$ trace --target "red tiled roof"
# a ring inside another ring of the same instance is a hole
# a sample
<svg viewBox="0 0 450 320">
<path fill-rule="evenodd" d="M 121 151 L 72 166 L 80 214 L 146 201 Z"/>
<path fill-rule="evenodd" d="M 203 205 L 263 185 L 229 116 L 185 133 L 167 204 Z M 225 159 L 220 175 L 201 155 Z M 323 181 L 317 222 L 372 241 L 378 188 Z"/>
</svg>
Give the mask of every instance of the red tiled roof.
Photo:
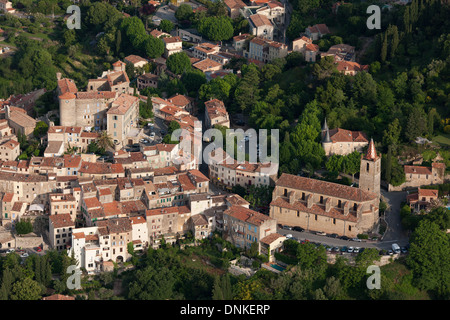
<svg viewBox="0 0 450 320">
<path fill-rule="evenodd" d="M 240 220 L 246 222 L 250 223 L 254 225 L 259 226 L 267 221 L 272 220 L 274 220 L 268 216 L 250 209 L 240 206 L 231 206 L 230 208 L 224 211 L 224 215 L 225 214 Z"/>
<path fill-rule="evenodd" d="M 430 167 L 418 166 L 412 166 L 406 165 L 405 164 L 404 169 L 405 174 L 409 174 L 430 175 L 432 174 L 432 171 Z"/>
<path fill-rule="evenodd" d="M 424 189 L 418 188 L 418 193 L 419 197 L 431 197 L 438 198 L 438 192 L 440 191 L 433 189 Z"/>
<path fill-rule="evenodd" d="M 50 215 L 49 218 L 54 228 L 73 227 L 75 226 L 74 223 L 71 218 L 70 214 L 59 214 L 57 215 Z"/>
<path fill-rule="evenodd" d="M 330 196 L 359 202 L 372 200 L 378 197 L 375 193 L 348 186 L 335 183 L 288 174 L 283 173 L 276 183 L 276 187 L 284 187 L 307 191 Z"/>
<path fill-rule="evenodd" d="M 353 131 L 340 128 L 337 128 L 329 130 L 330 135 L 330 139 L 335 143 L 340 142 L 369 142 L 365 134 L 361 131 Z"/>
<path fill-rule="evenodd" d="M 270 245 L 272 243 L 276 240 L 280 238 L 280 237 L 284 237 L 283 235 L 276 233 L 272 233 L 265 237 L 260 240 L 260 242 Z"/>
</svg>

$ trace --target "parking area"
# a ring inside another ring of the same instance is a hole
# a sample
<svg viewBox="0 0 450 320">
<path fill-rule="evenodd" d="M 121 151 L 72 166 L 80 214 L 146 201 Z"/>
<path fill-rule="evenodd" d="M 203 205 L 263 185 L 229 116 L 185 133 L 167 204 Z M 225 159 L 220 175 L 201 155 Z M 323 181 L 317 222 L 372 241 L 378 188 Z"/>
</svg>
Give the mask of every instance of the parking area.
<svg viewBox="0 0 450 320">
<path fill-rule="evenodd" d="M 45 254 L 44 249 L 43 251 L 41 247 L 37 247 L 33 248 L 27 248 L 15 249 L 17 248 L 0 249 L 0 256 L 5 257 L 7 254 L 14 253 L 18 254 L 21 258 L 27 258 L 32 255 L 43 255 Z"/>
<path fill-rule="evenodd" d="M 344 236 L 339 236 L 336 234 L 329 234 L 318 232 L 310 232 L 298 227 L 283 226 L 279 225 L 277 232 L 286 236 L 288 239 L 292 239 L 301 243 L 305 243 L 307 242 L 315 244 L 317 246 L 324 246 L 328 254 L 357 254 L 363 251 L 367 248 L 372 248 L 377 249 L 380 255 L 392 255 L 396 253 L 402 254 L 406 254 L 409 248 L 409 244 L 404 244 L 398 248 L 394 253 L 393 246 L 394 242 L 390 241 L 386 242 L 370 240 L 364 240 L 356 238 L 351 238 Z"/>
<path fill-rule="evenodd" d="M 165 5 L 166 6 L 161 6 L 155 13 L 152 18 L 152 23 L 158 26 L 162 20 L 168 20 L 175 24 L 177 23 L 177 19 L 175 17 L 175 11 L 170 8 L 169 6 Z"/>
</svg>

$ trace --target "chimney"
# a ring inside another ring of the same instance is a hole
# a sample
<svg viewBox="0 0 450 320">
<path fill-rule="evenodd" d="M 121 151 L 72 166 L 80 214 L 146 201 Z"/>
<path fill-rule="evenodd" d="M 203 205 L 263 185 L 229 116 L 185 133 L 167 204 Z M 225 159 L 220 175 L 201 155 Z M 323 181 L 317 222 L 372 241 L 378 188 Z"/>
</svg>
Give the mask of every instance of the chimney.
<svg viewBox="0 0 450 320">
<path fill-rule="evenodd" d="M 307 208 L 311 208 L 313 204 L 313 195 L 311 194 L 309 194 L 306 199 L 307 204 Z"/>
<path fill-rule="evenodd" d="M 57 72 L 56 74 L 57 80 L 61 80 L 62 75 L 61 72 Z"/>
<path fill-rule="evenodd" d="M 289 196 L 289 203 L 292 204 L 295 202 L 295 192 L 293 191 L 291 191 L 288 196 Z"/>
<path fill-rule="evenodd" d="M 325 202 L 325 212 L 329 212 L 331 208 L 331 198 L 327 198 Z"/>
<path fill-rule="evenodd" d="M 344 208 L 343 212 L 346 217 L 349 213 L 349 203 L 347 200 L 344 204 L 344 205 L 343 209 Z"/>
</svg>

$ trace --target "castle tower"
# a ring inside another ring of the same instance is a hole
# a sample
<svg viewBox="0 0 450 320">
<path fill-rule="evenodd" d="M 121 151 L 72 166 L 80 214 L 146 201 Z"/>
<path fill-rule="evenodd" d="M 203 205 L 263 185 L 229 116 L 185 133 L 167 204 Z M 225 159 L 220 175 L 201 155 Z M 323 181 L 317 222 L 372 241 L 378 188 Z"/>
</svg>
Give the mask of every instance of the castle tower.
<svg viewBox="0 0 450 320">
<path fill-rule="evenodd" d="M 59 98 L 60 120 L 60 125 L 63 126 L 75 126 L 77 117 L 76 112 L 76 101 L 75 103 L 76 98 L 75 94 L 68 92 L 67 92 L 57 97 Z"/>
<path fill-rule="evenodd" d="M 377 154 L 373 140 L 371 139 L 366 155 L 362 155 L 360 169 L 359 188 L 363 190 L 370 191 L 376 193 L 380 197 L 381 168 L 381 157 Z"/>
</svg>

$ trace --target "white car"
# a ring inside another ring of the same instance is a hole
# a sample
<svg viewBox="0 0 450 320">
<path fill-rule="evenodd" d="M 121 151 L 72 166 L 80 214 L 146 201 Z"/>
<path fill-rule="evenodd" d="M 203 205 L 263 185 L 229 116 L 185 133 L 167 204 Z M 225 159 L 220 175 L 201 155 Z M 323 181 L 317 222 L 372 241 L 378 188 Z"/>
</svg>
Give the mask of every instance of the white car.
<svg viewBox="0 0 450 320">
<path fill-rule="evenodd" d="M 153 138 L 155 137 L 155 132 L 151 132 L 150 137 Z"/>
<path fill-rule="evenodd" d="M 354 248 L 352 247 L 348 247 L 347 252 L 349 253 L 353 253 L 354 252 Z"/>
<path fill-rule="evenodd" d="M 25 258 L 29 256 L 29 254 L 25 252 L 26 253 L 21 254 L 20 257 Z"/>
<path fill-rule="evenodd" d="M 6 253 L 9 254 L 7 253 L 11 253 L 15 252 L 15 249 L 8 249 Z"/>
<path fill-rule="evenodd" d="M 359 247 L 355 247 L 353 251 L 353 253 L 359 253 L 360 252 L 360 248 Z"/>
<path fill-rule="evenodd" d="M 293 236 L 292 234 L 287 234 L 285 235 L 286 239 L 290 239 L 294 237 Z"/>
</svg>

